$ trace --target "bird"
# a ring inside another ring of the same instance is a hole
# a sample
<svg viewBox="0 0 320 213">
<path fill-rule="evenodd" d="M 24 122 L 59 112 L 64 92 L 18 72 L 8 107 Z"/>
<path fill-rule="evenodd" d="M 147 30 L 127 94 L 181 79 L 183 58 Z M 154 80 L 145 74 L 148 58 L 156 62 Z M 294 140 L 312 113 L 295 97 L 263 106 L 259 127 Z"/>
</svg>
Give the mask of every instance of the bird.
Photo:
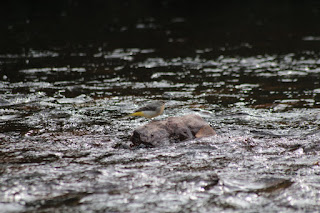
<svg viewBox="0 0 320 213">
<path fill-rule="evenodd" d="M 138 109 L 133 113 L 132 113 L 127 116 L 139 116 L 149 118 L 153 118 L 160 115 L 164 112 L 165 104 L 165 102 L 163 101 L 156 101 L 149 104 Z"/>
</svg>

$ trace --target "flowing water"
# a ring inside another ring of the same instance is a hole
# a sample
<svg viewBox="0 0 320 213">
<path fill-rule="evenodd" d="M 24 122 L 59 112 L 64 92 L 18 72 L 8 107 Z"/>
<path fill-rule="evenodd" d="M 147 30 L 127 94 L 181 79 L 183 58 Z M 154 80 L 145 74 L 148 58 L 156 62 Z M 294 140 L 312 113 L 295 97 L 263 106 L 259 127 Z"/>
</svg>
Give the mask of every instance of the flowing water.
<svg viewBox="0 0 320 213">
<path fill-rule="evenodd" d="M 37 35 L 29 35 L 28 46 L 20 49 L 13 44 L 6 44 L 14 50 L 1 50 L 0 58 L 0 212 L 255 212 L 320 212 L 320 109 L 320 53 L 317 49 L 320 45 L 320 38 L 307 33 L 290 40 L 270 41 L 267 45 L 256 40 L 235 41 L 237 34 L 228 42 L 220 40 L 216 43 L 202 35 L 186 33 L 200 30 L 207 31 L 199 26 L 195 30 L 189 20 L 179 16 L 165 21 L 154 18 L 139 19 L 135 24 L 121 27 L 114 25 L 106 27 L 111 36 L 96 42 L 82 38 L 67 45 L 56 43 L 38 47 L 45 35 L 36 42 Z M 194 113 L 199 114 L 218 132 L 217 136 L 176 143 L 164 147 L 148 148 L 131 148 L 130 136 L 135 128 L 148 122 L 145 118 L 123 117 L 155 98 L 167 101 L 165 113 L 157 119 Z M 24 42 L 24 34 L 18 34 Z M 20 26 L 10 25 L 14 30 Z M 126 40 L 129 34 L 131 41 Z"/>
</svg>

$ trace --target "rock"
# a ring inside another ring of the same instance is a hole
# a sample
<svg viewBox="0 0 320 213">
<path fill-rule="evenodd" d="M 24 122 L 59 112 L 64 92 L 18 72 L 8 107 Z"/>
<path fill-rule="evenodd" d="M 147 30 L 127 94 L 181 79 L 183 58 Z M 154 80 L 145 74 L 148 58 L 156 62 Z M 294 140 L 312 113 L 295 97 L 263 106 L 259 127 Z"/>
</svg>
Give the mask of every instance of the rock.
<svg viewBox="0 0 320 213">
<path fill-rule="evenodd" d="M 209 126 L 211 125 L 205 125 L 207 126 L 203 126 L 196 134 L 195 137 L 198 138 L 211 136 L 216 134 L 216 132 Z"/>
<path fill-rule="evenodd" d="M 153 121 L 143 126 L 137 128 L 133 133 L 130 140 L 132 141 L 134 146 L 138 146 L 143 145 L 149 147 L 153 147 L 187 140 L 191 140 L 191 139 L 216 135 L 216 132 L 211 128 L 209 124 L 205 121 L 199 115 L 193 114 L 177 117 L 170 117 L 164 120 L 160 121 Z"/>
</svg>

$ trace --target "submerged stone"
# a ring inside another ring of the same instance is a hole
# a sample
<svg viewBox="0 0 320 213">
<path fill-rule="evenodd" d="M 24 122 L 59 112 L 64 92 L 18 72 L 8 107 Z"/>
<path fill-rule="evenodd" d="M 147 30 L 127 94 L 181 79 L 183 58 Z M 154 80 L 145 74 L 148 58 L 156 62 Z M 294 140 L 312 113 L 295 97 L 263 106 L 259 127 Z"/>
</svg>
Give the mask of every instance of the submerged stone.
<svg viewBox="0 0 320 213">
<path fill-rule="evenodd" d="M 178 142 L 182 141 L 189 140 L 196 138 L 204 137 L 216 135 L 216 133 L 204 119 L 198 115 L 194 114 L 190 114 L 185 116 L 175 117 L 170 117 L 164 120 L 160 121 L 153 121 L 143 126 L 137 128 L 133 133 L 131 140 L 134 146 L 144 145 L 153 147 L 156 146 Z"/>
</svg>

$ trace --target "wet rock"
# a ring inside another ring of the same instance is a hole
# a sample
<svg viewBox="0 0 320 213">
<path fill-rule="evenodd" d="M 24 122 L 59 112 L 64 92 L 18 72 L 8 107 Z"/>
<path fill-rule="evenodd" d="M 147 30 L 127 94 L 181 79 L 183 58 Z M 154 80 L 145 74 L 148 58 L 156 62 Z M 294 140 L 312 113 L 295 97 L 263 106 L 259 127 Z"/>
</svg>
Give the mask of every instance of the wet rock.
<svg viewBox="0 0 320 213">
<path fill-rule="evenodd" d="M 136 129 L 131 137 L 131 142 L 132 140 L 134 146 L 143 146 L 152 147 L 167 144 L 188 140 L 196 138 L 205 137 L 209 136 L 216 135 L 216 132 L 211 128 L 209 124 L 205 121 L 198 115 L 194 114 L 177 117 L 170 117 L 165 120 L 159 121 L 153 121 L 147 124 Z"/>
<path fill-rule="evenodd" d="M 225 179 L 223 182 L 224 186 L 228 188 L 230 191 L 239 192 L 243 192 L 264 193 L 272 193 L 281 191 L 291 186 L 294 182 L 288 179 L 272 177 L 267 177 L 263 178 L 257 178 L 257 179 L 253 181 L 241 179 L 234 178 L 234 179 L 226 181 Z"/>
<path fill-rule="evenodd" d="M 54 197 L 28 202 L 26 204 L 27 207 L 33 207 L 37 209 L 43 209 L 60 206 L 72 206 L 79 205 L 80 200 L 84 197 L 90 194 L 86 192 L 71 192 L 66 194 L 65 194 Z"/>
<path fill-rule="evenodd" d="M 270 193 L 290 187 L 290 186 L 294 183 L 290 180 L 279 178 L 274 178 L 270 177 L 272 178 L 262 178 L 253 183 L 252 191 L 261 192 L 265 192 Z"/>
</svg>

